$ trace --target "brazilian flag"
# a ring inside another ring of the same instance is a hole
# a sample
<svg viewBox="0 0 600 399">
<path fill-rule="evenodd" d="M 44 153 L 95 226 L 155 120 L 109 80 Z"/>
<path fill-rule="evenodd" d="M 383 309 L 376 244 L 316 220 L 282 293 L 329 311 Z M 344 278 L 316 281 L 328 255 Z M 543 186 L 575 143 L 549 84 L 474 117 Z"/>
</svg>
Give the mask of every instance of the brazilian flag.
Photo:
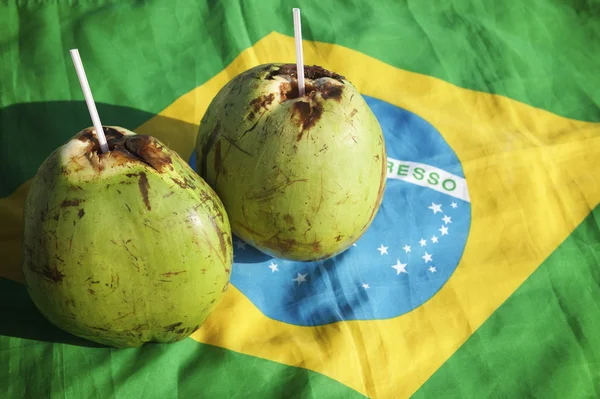
<svg viewBox="0 0 600 399">
<path fill-rule="evenodd" d="M 147 0 L 62 1 L 8 0 L 0 3 L 0 397 L 5 398 L 478 398 L 594 398 L 600 396 L 600 4 L 594 0 L 416 1 Z M 69 53 L 72 47 L 80 51 L 103 125 L 118 125 L 142 134 L 153 134 L 192 164 L 198 124 L 213 97 L 230 79 L 253 66 L 273 62 L 295 63 L 292 8 L 301 7 L 305 64 L 321 66 L 344 76 L 357 87 L 383 128 L 388 158 L 387 181 L 382 206 L 369 230 L 347 251 L 329 260 L 304 264 L 265 256 L 236 238 L 230 289 L 206 323 L 188 339 L 169 345 L 151 344 L 131 350 L 101 347 L 70 335 L 51 325 L 34 307 L 23 284 L 20 263 L 24 200 L 38 167 L 51 152 L 91 123 Z"/>
</svg>

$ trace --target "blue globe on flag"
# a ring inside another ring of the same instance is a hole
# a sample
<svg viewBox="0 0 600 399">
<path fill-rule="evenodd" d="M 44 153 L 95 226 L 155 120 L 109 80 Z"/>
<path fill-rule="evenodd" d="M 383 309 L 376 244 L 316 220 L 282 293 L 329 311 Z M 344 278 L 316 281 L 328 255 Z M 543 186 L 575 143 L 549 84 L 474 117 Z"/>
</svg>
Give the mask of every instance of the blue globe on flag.
<svg viewBox="0 0 600 399">
<path fill-rule="evenodd" d="M 470 227 L 471 209 L 467 186 L 461 164 L 453 150 L 434 127 L 422 118 L 408 111 L 374 98 L 363 96 L 378 119 L 383 131 L 388 159 L 387 184 L 380 210 L 366 233 L 348 250 L 330 259 L 314 262 L 297 262 L 274 258 L 264 254 L 234 237 L 234 264 L 230 281 L 267 317 L 291 324 L 303 326 L 317 326 L 344 320 L 368 320 L 393 318 L 411 311 L 424 303 L 436 294 L 453 274 L 463 253 Z M 195 170 L 195 154 L 189 163 Z"/>
</svg>

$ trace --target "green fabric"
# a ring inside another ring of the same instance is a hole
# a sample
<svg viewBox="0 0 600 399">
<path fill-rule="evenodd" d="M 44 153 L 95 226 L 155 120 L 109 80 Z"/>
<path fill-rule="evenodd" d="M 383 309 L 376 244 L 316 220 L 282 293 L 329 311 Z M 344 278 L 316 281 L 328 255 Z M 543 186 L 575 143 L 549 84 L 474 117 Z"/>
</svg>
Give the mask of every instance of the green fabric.
<svg viewBox="0 0 600 399">
<path fill-rule="evenodd" d="M 318 373 L 300 368 L 289 367 L 265 360 L 208 345 L 201 344 L 190 339 L 167 345 L 150 344 L 138 349 L 116 349 L 103 347 L 72 336 L 51 325 L 35 308 L 23 286 L 0 278 L 0 337 L 0 384 L 3 388 L 2 398 L 166 398 L 188 398 L 195 397 L 218 398 L 279 398 L 286 397 L 309 398 L 358 398 L 362 395 Z"/>
<path fill-rule="evenodd" d="M 598 268 L 600 257 L 600 207 L 597 207 L 573 233 L 507 301 L 486 322 L 427 382 L 415 395 L 413 399 L 445 397 L 480 398 L 593 398 L 600 397 L 600 336 L 597 332 L 600 318 L 600 272 Z M 491 385 L 484 381 L 495 381 Z"/>
<path fill-rule="evenodd" d="M 298 2 L 269 0 L 250 2 L 229 0 L 221 1 L 158 0 L 149 2 L 119 1 L 79 2 L 77 7 L 66 1 L 41 4 L 31 1 L 0 7 L 0 14 L 7 23 L 0 24 L 0 52 L 2 60 L 0 110 L 0 155 L 5 161 L 0 166 L 0 196 L 6 196 L 25 180 L 31 178 L 46 154 L 72 135 L 72 107 L 55 110 L 56 118 L 38 118 L 39 107 L 21 106 L 17 104 L 45 101 L 71 101 L 83 98 L 68 52 L 73 47 L 79 48 L 96 101 L 156 113 L 186 92 L 203 83 L 220 71 L 241 52 L 272 31 L 293 35 L 291 10 Z M 302 2 L 303 38 L 348 46 L 397 67 L 437 77 L 467 88 L 500 94 L 572 118 L 600 122 L 600 91 L 599 60 L 594 55 L 600 53 L 600 2 L 589 0 L 571 4 L 548 0 L 488 2 L 457 0 L 450 2 L 391 1 L 370 2 L 333 0 Z M 126 113 L 114 116 L 125 127 L 135 128 L 141 118 Z M 36 133 L 25 138 L 14 132 L 26 129 Z M 80 102 L 77 113 L 86 113 L 85 104 Z M 9 105 L 17 105 L 17 109 L 5 110 Z"/>
</svg>

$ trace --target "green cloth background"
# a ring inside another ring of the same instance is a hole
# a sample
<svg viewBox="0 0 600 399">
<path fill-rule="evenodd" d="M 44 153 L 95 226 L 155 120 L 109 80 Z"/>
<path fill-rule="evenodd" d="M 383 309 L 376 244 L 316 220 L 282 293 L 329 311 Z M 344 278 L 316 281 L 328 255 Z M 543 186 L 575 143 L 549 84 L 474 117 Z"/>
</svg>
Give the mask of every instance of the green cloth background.
<svg viewBox="0 0 600 399">
<path fill-rule="evenodd" d="M 49 153 L 90 122 L 68 50 L 77 47 L 81 52 L 103 123 L 135 128 L 185 93 L 210 79 L 244 50 L 272 31 L 293 35 L 291 7 L 301 6 L 304 39 L 341 44 L 403 69 L 429 75 L 469 89 L 499 94 L 574 119 L 600 123 L 600 2 L 588 0 L 468 1 L 427 2 L 423 1 L 195 1 L 191 0 L 129 1 L 26 1 L 0 2 L 0 196 L 6 197 L 32 176 Z M 323 375 L 187 340 L 171 345 L 149 345 L 139 349 L 118 350 L 93 346 L 52 327 L 35 309 L 22 285 L 0 278 L 0 398 L 220 398 L 247 397 L 350 398 L 362 395 Z M 514 294 L 414 395 L 418 398 L 600 398 L 600 209 L 596 209 Z"/>
</svg>

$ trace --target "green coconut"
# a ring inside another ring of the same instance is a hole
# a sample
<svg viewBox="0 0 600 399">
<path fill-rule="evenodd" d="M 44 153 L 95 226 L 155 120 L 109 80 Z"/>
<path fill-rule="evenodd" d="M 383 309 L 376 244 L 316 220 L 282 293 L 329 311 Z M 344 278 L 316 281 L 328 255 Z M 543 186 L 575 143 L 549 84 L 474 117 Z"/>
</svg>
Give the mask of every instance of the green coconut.
<svg viewBox="0 0 600 399">
<path fill-rule="evenodd" d="M 200 327 L 222 298 L 228 286 L 233 255 L 229 220 L 220 200 L 214 192 L 179 155 L 151 136 L 138 135 L 121 127 L 104 127 L 110 152 L 101 153 L 94 128 L 85 129 L 55 151 L 43 162 L 33 181 L 25 204 L 23 257 L 22 268 L 29 293 L 35 305 L 48 320 L 65 331 L 94 342 L 117 347 L 135 347 L 147 342 L 174 342 L 189 336 Z"/>
<path fill-rule="evenodd" d="M 381 127 L 368 105 L 354 86 L 342 76 L 317 66 L 305 67 L 306 88 L 304 96 L 299 97 L 295 64 L 268 64 L 252 68 L 235 77 L 224 86 L 211 102 L 201 121 L 196 146 L 197 171 L 219 195 L 228 213 L 234 234 L 263 252 L 280 258 L 301 261 L 310 261 L 328 258 L 340 253 L 355 243 L 371 224 L 380 206 L 385 188 L 387 159 Z"/>
</svg>

